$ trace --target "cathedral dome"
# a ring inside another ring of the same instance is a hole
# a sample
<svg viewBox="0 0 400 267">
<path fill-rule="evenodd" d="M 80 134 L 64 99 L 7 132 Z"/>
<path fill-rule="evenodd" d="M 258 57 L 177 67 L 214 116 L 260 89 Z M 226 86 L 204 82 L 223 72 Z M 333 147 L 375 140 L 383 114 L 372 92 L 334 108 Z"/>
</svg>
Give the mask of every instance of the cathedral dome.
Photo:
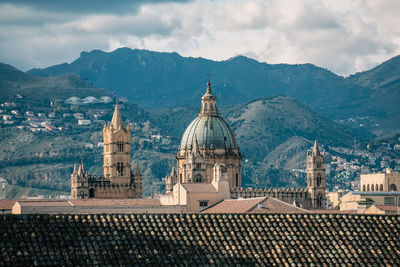
<svg viewBox="0 0 400 267">
<path fill-rule="evenodd" d="M 208 148 L 220 149 L 218 148 L 236 149 L 237 146 L 234 134 L 232 130 L 229 126 L 220 116 L 210 115 L 206 115 L 200 114 L 197 118 L 192 121 L 186 129 L 181 140 L 180 149 L 190 149 L 194 147 L 197 138 L 197 144 L 200 149 L 205 148 L 210 149 Z"/>
<path fill-rule="evenodd" d="M 208 149 L 212 148 L 217 149 L 237 149 L 236 139 L 232 130 L 228 124 L 221 118 L 217 110 L 216 101 L 216 97 L 211 93 L 210 81 L 207 84 L 207 90 L 205 94 L 202 98 L 202 105 L 200 113 L 198 117 L 192 121 L 186 129 L 181 140 L 180 149 L 191 149 L 197 144 L 199 149 L 205 148 Z"/>
</svg>

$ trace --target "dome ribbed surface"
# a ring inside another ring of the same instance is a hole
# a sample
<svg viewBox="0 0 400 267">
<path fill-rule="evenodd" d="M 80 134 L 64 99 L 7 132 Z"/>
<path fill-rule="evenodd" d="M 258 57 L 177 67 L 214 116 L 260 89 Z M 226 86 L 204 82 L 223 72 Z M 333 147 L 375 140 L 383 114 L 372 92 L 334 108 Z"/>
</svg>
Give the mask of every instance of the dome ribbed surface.
<svg viewBox="0 0 400 267">
<path fill-rule="evenodd" d="M 193 147 L 195 143 L 195 137 L 197 138 L 197 142 L 200 149 L 204 147 L 211 148 L 212 144 L 214 149 L 222 148 L 233 149 L 237 148 L 236 142 L 234 134 L 232 130 L 229 126 L 222 118 L 218 116 L 206 115 L 200 115 L 192 121 L 186 129 L 181 140 L 180 149 L 187 149 Z"/>
</svg>

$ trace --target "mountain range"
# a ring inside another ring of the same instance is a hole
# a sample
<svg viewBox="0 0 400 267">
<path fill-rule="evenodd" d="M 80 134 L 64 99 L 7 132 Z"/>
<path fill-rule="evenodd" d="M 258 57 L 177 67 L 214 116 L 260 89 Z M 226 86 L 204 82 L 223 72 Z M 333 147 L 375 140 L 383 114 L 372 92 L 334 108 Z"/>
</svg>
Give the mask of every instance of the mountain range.
<svg viewBox="0 0 400 267">
<path fill-rule="evenodd" d="M 89 96 L 112 96 L 127 97 L 131 102 L 122 113 L 124 119 L 134 123 L 147 121 L 164 136 L 168 136 L 173 142 L 164 148 L 142 146 L 145 139 L 137 139 L 133 145 L 133 165 L 139 163 L 144 172 L 144 193 L 149 194 L 154 186 L 170 169 L 175 164 L 174 156 L 184 129 L 198 114 L 201 96 L 205 93 L 205 82 L 211 73 L 212 88 L 218 99 L 219 110 L 223 117 L 232 126 L 245 157 L 243 164 L 243 183 L 261 186 L 304 186 L 304 179 L 293 176 L 288 170 L 305 167 L 305 151 L 310 148 L 314 139 L 327 146 L 351 147 L 354 140 L 364 145 L 378 136 L 389 135 L 400 131 L 400 109 L 399 105 L 400 75 L 400 57 L 395 57 L 371 70 L 346 77 L 339 76 L 325 69 L 309 64 L 290 65 L 286 64 L 272 65 L 241 56 L 224 61 L 215 61 L 199 58 L 182 57 L 176 53 L 163 53 L 122 48 L 109 53 L 97 50 L 82 52 L 80 57 L 70 64 L 66 63 L 43 69 L 34 69 L 24 73 L 9 65 L 0 63 L 0 99 L 7 100 L 20 93 L 33 109 L 38 100 L 51 99 L 66 99 L 72 96 L 83 98 Z M 46 135 L 35 134 L 20 130 L 7 131 L 1 127 L 0 141 L 3 145 L 0 151 L 0 176 L 10 177 L 19 184 L 64 190 L 68 187 L 68 174 L 72 169 L 72 162 L 77 155 L 84 156 L 88 168 L 97 174 L 101 174 L 101 152 L 98 148 L 92 151 L 83 148 L 88 143 L 101 142 L 101 129 L 96 126 L 88 132 L 77 131 Z M 73 109 L 75 113 L 90 108 L 82 105 Z M 28 138 L 26 142 L 20 144 L 21 138 Z M 100 107 L 113 110 L 111 105 Z M 41 103 L 41 113 L 46 104 Z M 19 144 L 11 147 L 5 144 Z"/>
<path fill-rule="evenodd" d="M 346 77 L 339 76 L 325 69 L 309 64 L 269 64 L 242 56 L 238 56 L 224 61 L 214 61 L 201 58 L 183 57 L 176 53 L 164 53 L 126 48 L 120 48 L 111 52 L 96 50 L 81 53 L 80 57 L 71 63 L 66 63 L 42 69 L 31 69 L 28 73 L 44 77 L 73 74 L 77 74 L 100 88 L 107 88 L 119 96 L 124 96 L 146 109 L 180 107 L 185 104 L 196 105 L 203 92 L 206 80 L 210 74 L 214 92 L 224 106 L 240 104 L 265 96 L 280 95 L 289 96 L 308 106 L 320 114 L 334 120 L 346 122 L 347 120 L 356 118 L 356 128 L 362 126 L 378 135 L 400 131 L 400 107 L 396 104 L 399 99 L 400 67 L 400 57 L 393 58 L 371 70 Z"/>
</svg>

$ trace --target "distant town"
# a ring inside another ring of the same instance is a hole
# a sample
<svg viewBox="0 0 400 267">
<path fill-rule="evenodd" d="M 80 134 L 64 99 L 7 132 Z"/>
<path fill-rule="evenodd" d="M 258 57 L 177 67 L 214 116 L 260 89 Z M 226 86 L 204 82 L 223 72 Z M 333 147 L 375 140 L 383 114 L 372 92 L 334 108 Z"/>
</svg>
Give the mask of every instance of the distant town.
<svg viewBox="0 0 400 267">
<path fill-rule="evenodd" d="M 98 97 L 89 96 L 85 98 L 71 97 L 65 100 L 48 100 L 35 106 L 22 95 L 16 95 L 12 100 L 0 104 L 0 122 L 5 127 L 23 129 L 39 135 L 46 134 L 55 135 L 83 131 L 90 128 L 100 130 L 112 114 L 113 99 L 108 96 Z M 342 190 L 360 190 L 360 174 L 383 172 L 387 167 L 400 172 L 400 139 L 390 143 L 382 142 L 372 145 L 361 146 L 355 142 L 352 148 L 326 146 L 322 145 L 322 150 L 326 155 L 327 163 L 326 167 L 328 183 L 335 185 L 329 189 L 333 191 Z M 162 135 L 159 128 L 155 126 L 149 121 L 134 122 L 127 119 L 131 126 L 132 141 L 133 149 L 142 148 L 158 148 L 173 152 L 179 141 L 179 137 Z M 84 149 L 102 151 L 103 142 L 92 142 L 88 140 Z M 292 174 L 305 178 L 306 169 L 292 169 Z M 124 110 L 126 105 L 132 105 L 123 97 L 120 102 L 120 109 Z"/>
</svg>

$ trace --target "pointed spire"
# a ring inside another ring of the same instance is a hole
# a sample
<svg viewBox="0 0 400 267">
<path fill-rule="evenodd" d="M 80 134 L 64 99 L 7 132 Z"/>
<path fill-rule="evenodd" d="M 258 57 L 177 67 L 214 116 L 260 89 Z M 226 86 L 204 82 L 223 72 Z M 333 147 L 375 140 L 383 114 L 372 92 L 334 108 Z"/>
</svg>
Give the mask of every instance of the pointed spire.
<svg viewBox="0 0 400 267">
<path fill-rule="evenodd" d="M 138 164 L 136 165 L 135 176 L 140 176 L 143 174 L 141 174 L 139 165 Z"/>
<path fill-rule="evenodd" d="M 317 140 L 315 140 L 313 150 L 313 156 L 319 155 L 321 153 L 319 151 L 318 144 Z"/>
<path fill-rule="evenodd" d="M 83 160 L 82 160 L 79 166 L 78 173 L 78 174 L 83 175 L 85 172 L 84 167 Z"/>
<path fill-rule="evenodd" d="M 82 172 L 82 168 L 81 164 L 79 164 L 78 170 L 78 174 L 79 176 Z"/>
<path fill-rule="evenodd" d="M 193 154 L 196 155 L 199 153 L 199 148 L 196 134 L 194 137 L 195 137 L 193 150 Z"/>
<path fill-rule="evenodd" d="M 74 165 L 73 174 L 77 174 L 77 167 L 75 162 Z"/>
<path fill-rule="evenodd" d="M 111 125 L 114 129 L 118 129 L 123 127 L 123 124 L 121 116 L 118 105 L 118 99 L 117 97 L 116 102 L 114 113 L 111 121 Z"/>
</svg>

